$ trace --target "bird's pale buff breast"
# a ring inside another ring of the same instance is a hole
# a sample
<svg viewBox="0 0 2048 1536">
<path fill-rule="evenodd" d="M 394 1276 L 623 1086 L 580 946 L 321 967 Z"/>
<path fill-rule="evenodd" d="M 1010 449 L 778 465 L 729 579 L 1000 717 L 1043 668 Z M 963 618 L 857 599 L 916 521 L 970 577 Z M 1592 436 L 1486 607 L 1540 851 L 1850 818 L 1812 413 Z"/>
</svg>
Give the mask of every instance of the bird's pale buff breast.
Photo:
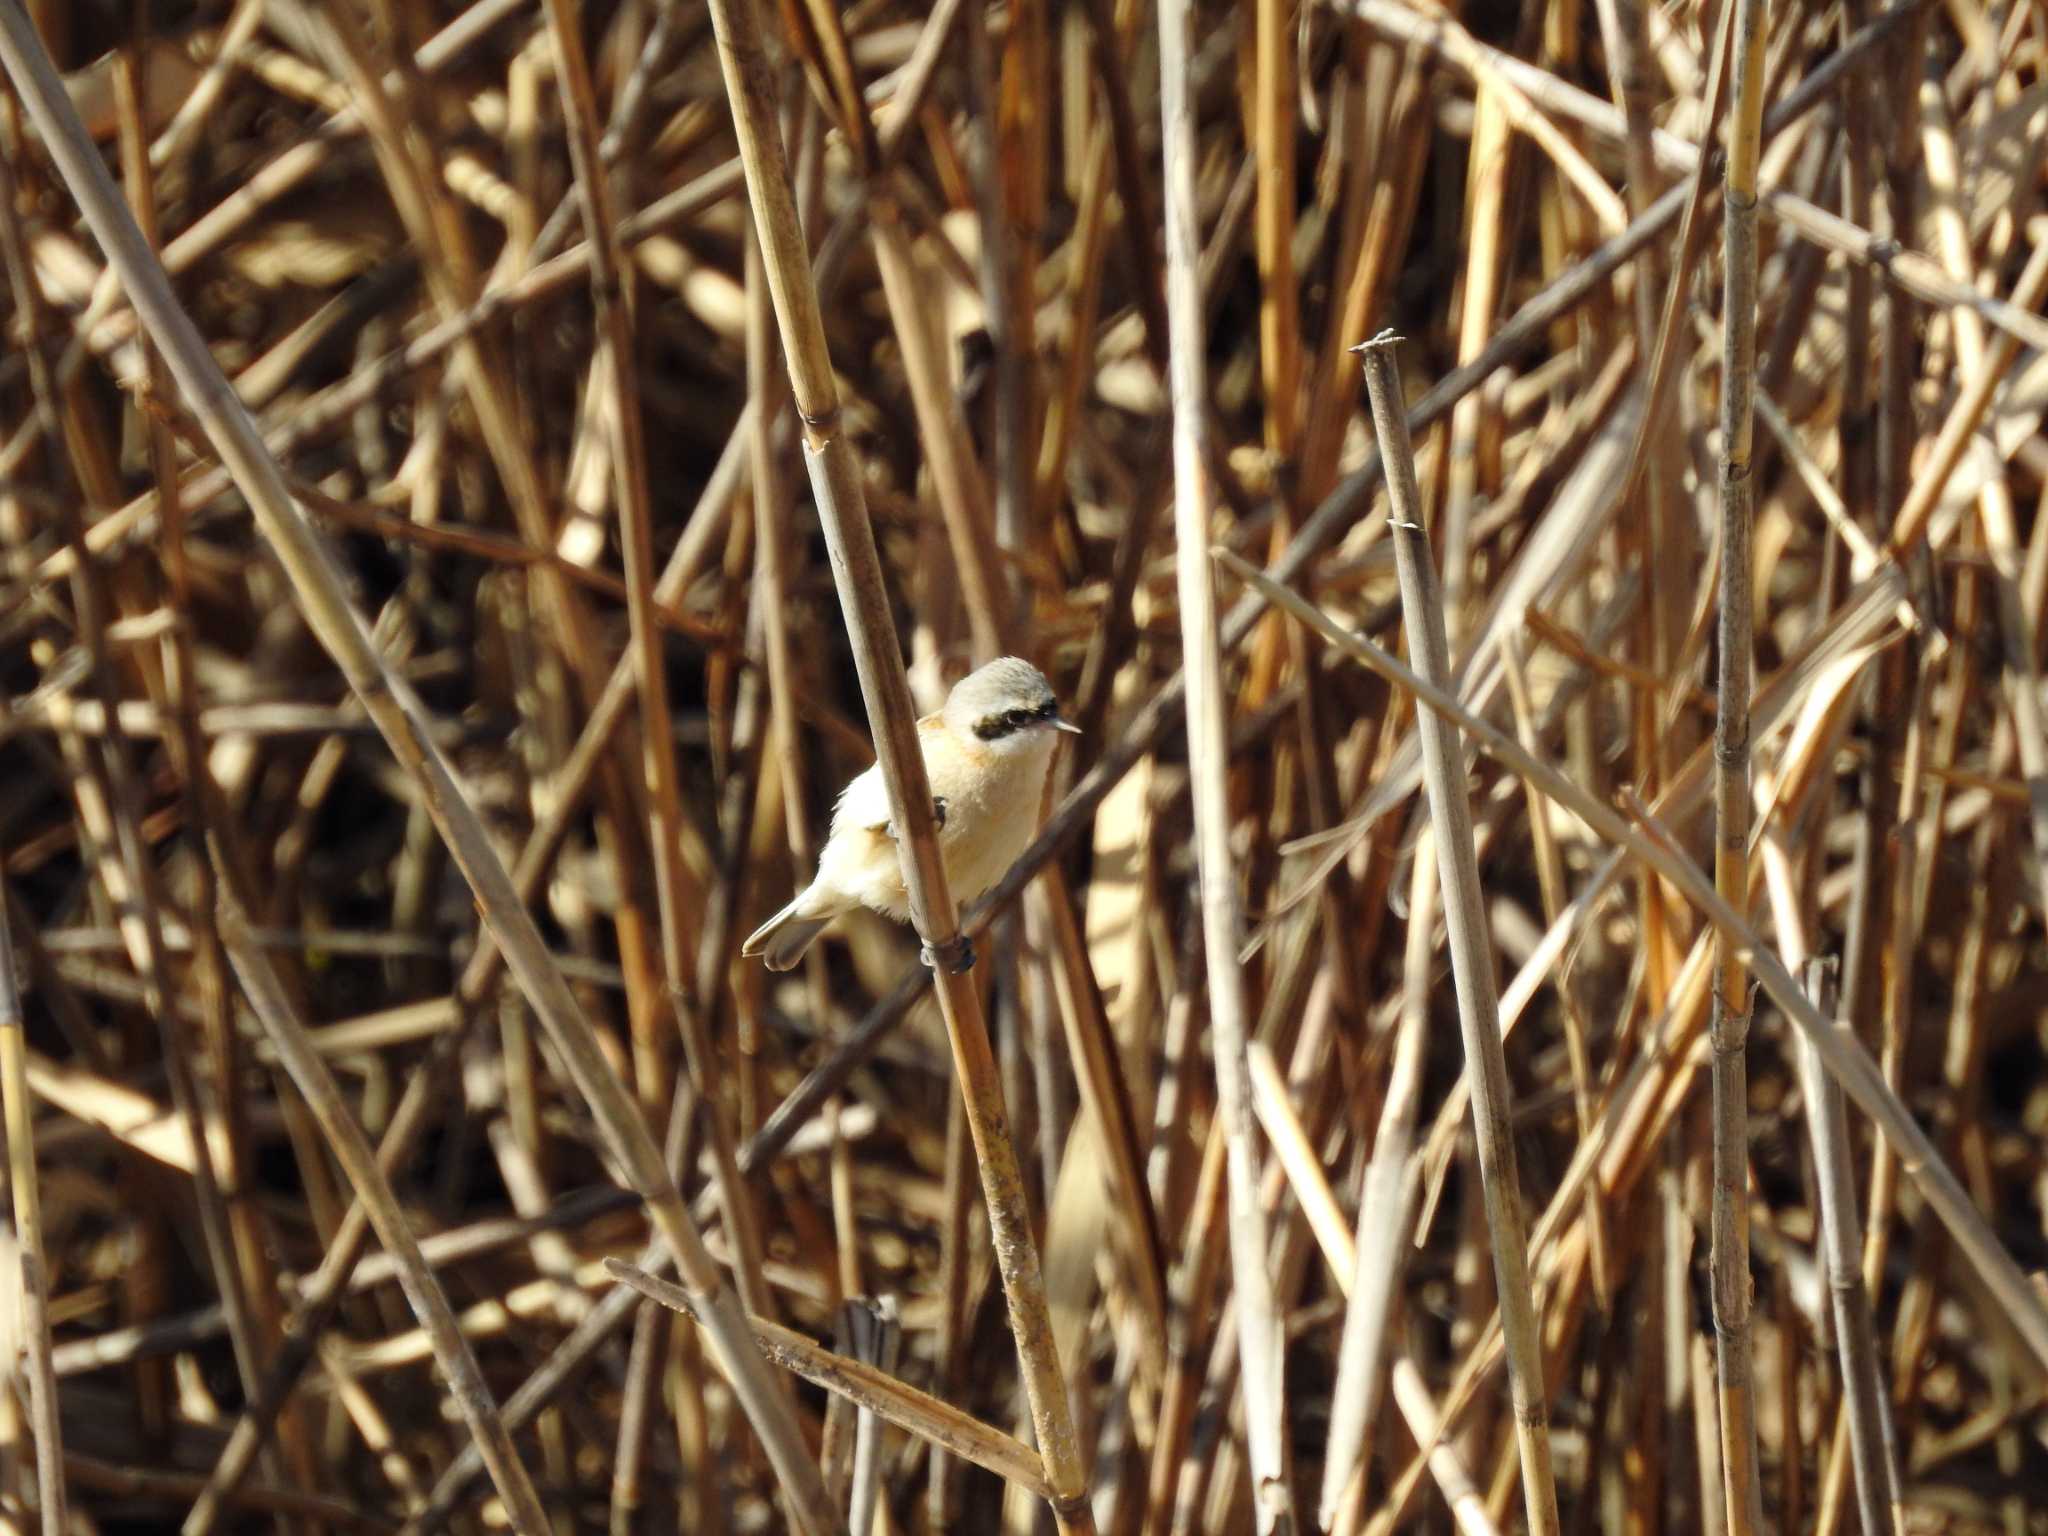
<svg viewBox="0 0 2048 1536">
<path fill-rule="evenodd" d="M 1027 739 L 1007 748 L 976 745 L 970 753 L 933 754 L 931 736 L 925 738 L 925 758 L 934 797 L 946 802 L 946 821 L 938 835 L 953 899 L 961 906 L 982 894 L 1008 870 L 1034 833 L 1046 774 L 1054 746 L 1052 732 L 1033 731 Z M 840 889 L 858 893 L 864 904 L 900 921 L 908 920 L 908 903 L 897 846 L 886 831 L 871 832 L 836 875 Z"/>
</svg>

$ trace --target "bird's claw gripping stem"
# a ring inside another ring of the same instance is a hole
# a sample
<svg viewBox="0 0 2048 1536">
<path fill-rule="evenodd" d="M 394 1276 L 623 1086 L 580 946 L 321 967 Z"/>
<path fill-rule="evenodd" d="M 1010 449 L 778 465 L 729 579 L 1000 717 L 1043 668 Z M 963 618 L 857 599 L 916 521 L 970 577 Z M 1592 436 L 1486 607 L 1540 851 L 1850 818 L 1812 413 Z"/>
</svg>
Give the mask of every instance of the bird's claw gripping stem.
<svg viewBox="0 0 2048 1536">
<path fill-rule="evenodd" d="M 964 933 L 959 933 L 951 940 L 941 945 L 923 944 L 920 949 L 920 958 L 929 969 L 937 970 L 942 966 L 952 974 L 964 974 L 972 969 L 976 961 L 976 954 L 971 938 Z"/>
</svg>

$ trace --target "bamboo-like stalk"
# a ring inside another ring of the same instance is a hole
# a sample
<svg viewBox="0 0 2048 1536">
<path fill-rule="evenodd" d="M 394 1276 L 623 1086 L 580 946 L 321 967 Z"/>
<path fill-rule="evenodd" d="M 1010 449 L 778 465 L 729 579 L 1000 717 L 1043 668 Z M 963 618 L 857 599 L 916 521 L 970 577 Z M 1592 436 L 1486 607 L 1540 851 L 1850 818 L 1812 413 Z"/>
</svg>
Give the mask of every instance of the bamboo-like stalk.
<svg viewBox="0 0 2048 1536">
<path fill-rule="evenodd" d="M 1550 765 L 1529 757 L 1512 738 L 1465 708 L 1451 693 L 1428 682 L 1369 641 L 1347 631 L 1290 588 L 1220 548 L 1216 557 L 1269 599 L 1301 617 L 1324 638 L 1456 724 L 1491 757 L 1537 785 L 1549 799 L 1566 807 L 1601 837 L 1664 874 L 1708 920 L 1734 937 L 1738 954 L 1773 1001 L 1817 1046 L 1828 1069 L 1855 1103 L 1870 1116 L 2003 1313 L 2038 1360 L 2048 1366 L 2048 1307 L 1987 1225 L 1926 1134 L 1851 1033 L 1834 1029 L 1742 915 L 1723 900 L 1711 881 L 1665 839 L 1650 836 Z"/>
<path fill-rule="evenodd" d="M 546 9 L 560 73 L 571 157 L 581 187 L 593 293 L 610 373 L 615 479 L 619 501 L 635 688 L 641 708 L 641 743 L 661 932 L 662 962 L 670 1007 L 680 1029 L 711 1151 L 726 1233 L 735 1250 L 735 1284 L 749 1312 L 773 1317 L 773 1303 L 761 1270 L 761 1248 L 752 1203 L 738 1172 L 732 1139 L 715 1095 L 715 1060 L 691 973 L 689 926 L 681 910 L 691 888 L 680 862 L 683 826 L 660 632 L 652 616 L 655 571 L 651 506 L 632 321 L 608 175 L 602 165 L 594 90 L 579 31 L 579 7 L 571 0 L 548 0 Z"/>
<path fill-rule="evenodd" d="M 1751 481 L 1756 354 L 1757 208 L 1767 10 L 1764 0 L 1735 0 L 1728 157 L 1724 174 L 1724 271 L 1720 473 L 1718 674 L 1714 746 L 1715 880 L 1723 900 L 1740 915 L 1747 912 L 1749 883 L 1751 702 L 1753 663 L 1752 543 L 1753 491 Z M 1727 1528 L 1732 1536 L 1753 1536 L 1762 1523 L 1751 1331 L 1752 1284 L 1749 1271 L 1747 1045 L 1752 1009 L 1750 978 L 1734 942 L 1723 929 L 1717 933 L 1712 1035 L 1713 1162 L 1710 1263 Z"/>
<path fill-rule="evenodd" d="M 514 1528 L 528 1536 L 541 1536 L 550 1529 L 549 1521 L 444 1291 L 422 1256 L 417 1239 L 368 1142 L 265 953 L 254 941 L 248 919 L 224 884 L 219 912 L 221 938 L 255 1015 L 314 1116 L 385 1247 L 397 1262 L 400 1284 L 432 1344 L 436 1364 L 508 1509 Z"/>
<path fill-rule="evenodd" d="M 4 904 L 0 904 L 0 1092 L 3 1096 L 13 1216 L 18 1248 L 22 1343 L 26 1354 L 30 1421 L 35 1443 L 39 1517 L 45 1536 L 64 1536 L 68 1529 L 68 1506 L 56 1379 L 52 1365 L 48 1278 L 30 1094 L 25 1065 L 25 1028 L 11 935 Z"/>
<path fill-rule="evenodd" d="M 1526 1514 L 1531 1532 L 1553 1536 L 1559 1529 L 1539 1331 L 1527 1263 L 1527 1234 L 1514 1145 L 1511 1098 L 1501 1040 L 1496 979 L 1479 877 L 1461 743 L 1457 731 L 1436 715 L 1424 715 L 1417 722 L 1458 1002 L 1485 1207 L 1512 1393 Z M 1408 641 L 1422 677 L 1440 686 L 1451 678 L 1447 636 L 1428 548 L 1394 349 L 1400 338 L 1386 332 L 1361 346 L 1368 395 L 1387 476 L 1389 512 Z"/>
<path fill-rule="evenodd" d="M 1170 394 L 1173 412 L 1174 507 L 1189 759 L 1213 1050 L 1226 1152 L 1230 1250 L 1255 1524 L 1261 1533 L 1286 1530 L 1294 1520 L 1288 1462 L 1283 1333 L 1267 1262 L 1268 1236 L 1258 1193 L 1256 1130 L 1246 1056 L 1250 1022 L 1239 955 L 1243 934 L 1237 866 L 1230 849 L 1226 700 L 1223 685 L 1216 599 L 1207 546 L 1210 509 L 1205 348 L 1198 281 L 1200 246 L 1196 228 L 1194 106 L 1191 77 L 1193 21 L 1191 0 L 1164 0 L 1159 9 L 1163 183 Z"/>
<path fill-rule="evenodd" d="M 460 784 L 435 744 L 425 710 L 410 688 L 385 667 L 330 558 L 289 496 L 277 464 L 174 294 L 101 163 L 18 0 L 0 0 L 0 55 L 69 188 L 197 415 L 244 493 L 289 577 L 309 623 L 340 667 L 405 770 L 412 775 L 505 954 L 506 964 L 551 1035 L 610 1148 L 650 1210 L 687 1283 L 702 1296 L 715 1349 L 792 1499 L 792 1512 L 806 1531 L 825 1532 L 836 1527 L 779 1379 L 766 1369 L 643 1120 L 600 1047 Z"/>
<path fill-rule="evenodd" d="M 933 967 L 960 1087 L 966 1102 L 1027 1395 L 1054 1513 L 1064 1531 L 1092 1531 L 1086 1474 L 1054 1342 L 1022 1174 L 1007 1128 L 1000 1083 L 957 914 L 936 841 L 936 824 L 912 706 L 857 465 L 841 427 L 839 402 L 803 232 L 798 221 L 776 120 L 775 93 L 753 6 L 742 0 L 712 0 L 711 14 L 764 262 L 804 435 L 807 463 L 900 845 L 911 915 Z"/>
</svg>

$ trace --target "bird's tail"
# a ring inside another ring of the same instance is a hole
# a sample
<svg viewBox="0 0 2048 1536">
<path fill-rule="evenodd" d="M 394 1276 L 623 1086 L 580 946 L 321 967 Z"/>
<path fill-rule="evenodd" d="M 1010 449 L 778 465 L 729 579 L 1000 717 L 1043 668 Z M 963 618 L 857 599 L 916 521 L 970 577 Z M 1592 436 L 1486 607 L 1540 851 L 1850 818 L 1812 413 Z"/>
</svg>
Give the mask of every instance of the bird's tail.
<svg viewBox="0 0 2048 1536">
<path fill-rule="evenodd" d="M 760 955 L 768 969 L 779 972 L 791 970 L 798 964 L 812 943 L 837 914 L 830 911 L 820 914 L 809 905 L 810 892 L 806 889 L 744 941 L 741 952 L 745 956 Z"/>
</svg>

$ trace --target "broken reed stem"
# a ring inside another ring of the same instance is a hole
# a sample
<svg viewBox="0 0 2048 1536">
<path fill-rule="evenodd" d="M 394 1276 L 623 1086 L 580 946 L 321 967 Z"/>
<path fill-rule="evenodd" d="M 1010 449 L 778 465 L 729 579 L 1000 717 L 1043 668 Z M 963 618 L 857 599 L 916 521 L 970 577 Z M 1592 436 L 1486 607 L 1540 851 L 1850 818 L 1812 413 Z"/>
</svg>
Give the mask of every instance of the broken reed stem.
<svg viewBox="0 0 2048 1536">
<path fill-rule="evenodd" d="M 1528 1267 L 1526 1219 L 1523 1212 L 1491 945 L 1478 869 L 1462 746 L 1456 728 L 1437 714 L 1421 714 L 1417 720 L 1465 1053 L 1485 1209 L 1491 1241 L 1529 1529 L 1538 1536 L 1556 1536 L 1560 1529 L 1552 1464 L 1541 1342 Z M 1359 348 L 1387 482 L 1390 525 L 1409 646 L 1421 677 L 1441 687 L 1452 677 L 1444 618 L 1428 548 L 1395 351 L 1399 338 L 1384 332 Z"/>
<path fill-rule="evenodd" d="M 1724 176 L 1724 334 L 1720 423 L 1718 697 L 1714 738 L 1715 880 L 1723 900 L 1739 915 L 1748 912 L 1753 641 L 1751 564 L 1753 401 L 1756 369 L 1757 185 L 1768 17 L 1764 0 L 1730 0 L 1735 5 L 1728 159 Z M 1727 1530 L 1734 1536 L 1754 1536 L 1763 1522 L 1753 1379 L 1747 1185 L 1749 1167 L 1746 1051 L 1753 1003 L 1749 977 L 1736 943 L 1724 929 L 1717 932 L 1712 1023 L 1713 1158 L 1710 1260 Z"/>
<path fill-rule="evenodd" d="M 1666 877 L 1708 920 L 1734 937 L 1741 958 L 1773 1001 L 1800 1030 L 1813 1038 L 1830 1073 L 1873 1121 L 2002 1312 L 2038 1360 L 2048 1367 L 2048 1306 L 1995 1236 L 1927 1135 L 1851 1032 L 1834 1030 L 1743 915 L 1724 901 L 1706 876 L 1665 840 L 1645 833 L 1551 765 L 1529 756 L 1513 739 L 1467 709 L 1452 693 L 1429 683 L 1379 647 L 1344 629 L 1313 603 L 1221 547 L 1216 557 L 1271 601 L 1295 613 L 1331 643 L 1456 724 L 1490 757 L 1538 786 L 1548 798 L 1570 810 L 1603 840 L 1628 852 Z"/>
<path fill-rule="evenodd" d="M 18 0 L 0 0 L 0 61 L 14 81 L 61 175 L 212 442 L 247 499 L 258 525 L 287 573 L 307 622 L 337 664 L 420 793 L 504 953 L 505 963 L 554 1041 L 612 1155 L 649 1209 L 687 1284 L 702 1294 L 715 1351 L 781 1478 L 803 1530 L 821 1533 L 836 1528 L 783 1386 L 754 1349 L 746 1324 L 663 1163 L 642 1115 L 617 1078 L 464 791 L 434 741 L 429 717 L 410 687 L 387 669 L 325 547 L 291 499 L 279 467 L 191 321 L 108 175 Z"/>
<path fill-rule="evenodd" d="M 1820 1206 L 1824 1268 L 1842 1374 L 1842 1408 L 1847 1427 L 1861 1530 L 1868 1536 L 1892 1536 L 1900 1530 L 1901 1512 L 1897 1467 L 1894 1463 L 1872 1311 L 1862 1272 L 1862 1236 L 1847 1117 L 1841 1087 L 1826 1071 L 1816 1047 L 1802 1035 L 1797 1038 L 1797 1064 L 1814 1164 L 1816 1200 Z M 1765 843 L 1764 857 L 1770 864 L 1777 920 L 1788 966 L 1801 960 L 1805 943 L 1787 938 L 1798 918 L 1791 900 L 1775 901 L 1779 886 L 1790 888 L 1789 861 L 1774 841 Z M 1832 1011 L 1822 1003 L 1828 968 L 1821 960 L 1808 960 L 1804 966 L 1807 990 L 1824 1015 Z"/>
<path fill-rule="evenodd" d="M 546 1536 L 550 1523 L 446 1295 L 424 1259 L 409 1220 L 378 1165 L 376 1156 L 242 911 L 223 880 L 217 921 L 224 945 L 258 1021 L 299 1090 L 398 1271 L 399 1282 L 432 1345 L 437 1366 L 506 1505 L 514 1528 L 531 1536 Z"/>
<path fill-rule="evenodd" d="M 1206 350 L 1199 281 L 1200 244 L 1197 232 L 1195 106 L 1192 79 L 1193 0 L 1163 0 L 1159 7 L 1164 222 L 1177 571 L 1189 765 L 1219 1116 L 1226 1139 L 1228 1228 L 1254 1516 L 1260 1533 L 1290 1529 L 1293 1515 L 1288 1463 L 1283 1331 L 1270 1272 L 1247 1055 L 1251 1020 L 1239 957 L 1243 936 L 1237 861 L 1232 854 L 1228 775 L 1227 697 L 1223 683 L 1216 599 L 1210 562 Z"/>
<path fill-rule="evenodd" d="M 756 1337 L 775 1362 L 937 1447 L 942 1448 L 1041 1498 L 1051 1497 L 1034 1449 L 863 1361 L 829 1351 L 803 1335 L 765 1320 L 755 1319 Z M 683 1289 L 617 1259 L 606 1259 L 605 1266 L 625 1287 L 687 1316 L 695 1316 L 693 1299 Z"/>
<path fill-rule="evenodd" d="M 848 1526 L 851 1536 L 867 1536 L 874 1531 L 882 1468 L 882 1417 L 875 1408 L 861 1407 L 857 1414 L 849 1496 Z M 902 1331 L 894 1296 L 883 1296 L 876 1304 L 862 1299 L 846 1303 L 843 1309 L 849 1323 L 853 1357 L 890 1379 L 895 1378 L 902 1350 Z"/>
<path fill-rule="evenodd" d="M 44 1536 L 67 1536 L 68 1516 L 63 1447 L 52 1348 L 44 1235 L 33 1131 L 33 1111 L 26 1071 L 25 1022 L 17 980 L 16 961 L 4 902 L 0 902 L 0 1094 L 3 1098 L 15 1234 L 18 1248 L 22 1346 L 27 1356 L 29 1414 L 35 1442 L 38 1499 Z M 204 1155 L 204 1147 L 195 1147 L 195 1156 Z"/>
<path fill-rule="evenodd" d="M 1086 1472 L 1058 1359 L 1022 1172 L 1008 1130 L 1000 1082 L 976 986 L 964 967 L 969 955 L 937 844 L 935 818 L 912 705 L 857 463 L 845 435 L 805 237 L 797 216 L 777 122 L 774 79 L 749 0 L 712 0 L 710 10 L 764 263 L 804 436 L 805 457 L 898 838 L 912 919 L 929 955 L 979 1162 L 995 1250 L 1053 1510 L 1063 1531 L 1093 1531 Z"/>
</svg>

